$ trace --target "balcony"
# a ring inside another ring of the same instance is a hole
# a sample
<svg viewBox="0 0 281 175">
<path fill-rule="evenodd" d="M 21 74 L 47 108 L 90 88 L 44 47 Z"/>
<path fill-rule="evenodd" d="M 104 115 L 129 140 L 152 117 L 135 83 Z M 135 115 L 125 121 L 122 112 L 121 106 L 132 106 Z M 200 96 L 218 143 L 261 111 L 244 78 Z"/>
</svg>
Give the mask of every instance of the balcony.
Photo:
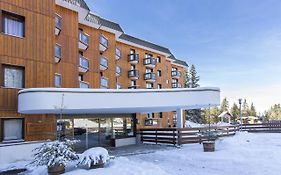
<svg viewBox="0 0 281 175">
<path fill-rule="evenodd" d="M 55 63 L 59 63 L 61 60 L 62 53 L 61 48 L 61 46 L 57 44 L 55 46 Z"/>
<path fill-rule="evenodd" d="M 89 83 L 84 81 L 79 81 L 79 87 L 82 88 L 89 88 Z"/>
<path fill-rule="evenodd" d="M 88 48 L 89 42 L 89 35 L 83 32 L 84 31 L 79 31 L 79 49 L 82 50 L 86 50 Z"/>
<path fill-rule="evenodd" d="M 100 35 L 100 43 L 99 48 L 101 53 L 105 52 L 108 48 L 108 39 L 106 38 L 102 35 Z"/>
<path fill-rule="evenodd" d="M 116 48 L 115 51 L 116 60 L 119 60 L 121 57 L 121 50 L 118 48 Z"/>
<path fill-rule="evenodd" d="M 156 66 L 157 62 L 157 60 L 155 58 L 151 57 L 149 58 L 145 58 L 144 61 L 144 65 L 148 68 L 154 68 Z"/>
<path fill-rule="evenodd" d="M 176 70 L 172 71 L 171 74 L 172 78 L 180 78 L 181 76 L 181 72 Z"/>
<path fill-rule="evenodd" d="M 59 36 L 58 35 L 60 34 L 61 30 L 61 24 L 62 26 L 61 22 L 62 18 L 58 15 L 56 15 L 55 18 L 55 35 Z"/>
<path fill-rule="evenodd" d="M 156 80 L 156 74 L 151 72 L 149 73 L 145 73 L 144 75 L 144 79 L 148 82 L 155 82 Z"/>
<path fill-rule="evenodd" d="M 104 70 L 108 69 L 108 60 L 106 58 L 102 57 L 100 57 L 100 70 L 104 71 Z"/>
<path fill-rule="evenodd" d="M 132 64 L 137 64 L 139 61 L 139 55 L 137 54 L 129 54 L 128 57 L 128 61 Z"/>
<path fill-rule="evenodd" d="M 86 73 L 89 69 L 89 60 L 81 55 L 79 57 L 79 72 L 82 73 Z"/>
<path fill-rule="evenodd" d="M 120 66 L 116 66 L 116 76 L 121 76 L 121 67 Z"/>
<path fill-rule="evenodd" d="M 128 72 L 128 76 L 131 80 L 135 80 L 139 79 L 139 71 L 137 70 L 129 70 Z"/>
<path fill-rule="evenodd" d="M 172 88 L 181 88 L 182 87 L 180 83 L 172 83 Z"/>
<path fill-rule="evenodd" d="M 101 77 L 100 88 L 103 89 L 107 89 L 108 87 L 108 79 L 104 77 Z"/>
</svg>

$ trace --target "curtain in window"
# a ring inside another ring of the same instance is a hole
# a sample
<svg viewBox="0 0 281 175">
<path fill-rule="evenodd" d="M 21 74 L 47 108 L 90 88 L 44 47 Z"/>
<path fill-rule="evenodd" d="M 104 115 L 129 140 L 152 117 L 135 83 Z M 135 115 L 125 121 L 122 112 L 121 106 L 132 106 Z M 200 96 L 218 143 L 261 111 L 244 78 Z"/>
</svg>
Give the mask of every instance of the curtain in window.
<svg viewBox="0 0 281 175">
<path fill-rule="evenodd" d="M 10 119 L 8 120 L 4 120 L 4 136 L 3 140 L 16 140 L 23 139 L 22 136 L 22 120 L 20 119 Z"/>
<path fill-rule="evenodd" d="M 4 33 L 7 34 L 17 36 L 23 37 L 24 33 L 23 34 L 24 30 L 24 26 L 23 22 L 16 19 L 12 18 L 8 16 L 5 16 L 4 19 Z"/>
<path fill-rule="evenodd" d="M 4 73 L 4 86 L 7 87 L 19 88 L 23 88 L 23 70 L 19 69 L 7 68 L 5 68 Z"/>
</svg>

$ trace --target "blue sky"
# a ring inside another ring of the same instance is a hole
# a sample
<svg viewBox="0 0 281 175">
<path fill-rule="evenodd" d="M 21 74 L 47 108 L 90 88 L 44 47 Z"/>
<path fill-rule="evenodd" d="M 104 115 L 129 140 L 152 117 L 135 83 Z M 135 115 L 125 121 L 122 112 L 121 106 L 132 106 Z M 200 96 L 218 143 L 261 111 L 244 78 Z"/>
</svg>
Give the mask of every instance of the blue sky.
<svg viewBox="0 0 281 175">
<path fill-rule="evenodd" d="M 198 72 L 201 78 L 200 82 L 201 86 L 216 86 L 221 88 L 222 93 L 222 97 L 228 97 L 231 103 L 235 102 L 240 97 L 248 99 L 249 103 L 253 102 L 259 111 L 263 111 L 275 103 L 281 103 L 281 0 L 184 0 L 86 0 L 92 11 L 103 17 L 116 22 L 120 24 L 126 33 L 168 47 L 180 59 L 186 60 L 190 64 L 195 64 Z"/>
</svg>

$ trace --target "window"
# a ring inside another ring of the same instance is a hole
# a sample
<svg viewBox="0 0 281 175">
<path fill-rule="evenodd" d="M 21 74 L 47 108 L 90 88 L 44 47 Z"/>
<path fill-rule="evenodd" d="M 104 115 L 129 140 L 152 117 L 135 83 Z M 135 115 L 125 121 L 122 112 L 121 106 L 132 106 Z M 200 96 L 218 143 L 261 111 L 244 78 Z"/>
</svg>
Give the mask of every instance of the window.
<svg viewBox="0 0 281 175">
<path fill-rule="evenodd" d="M 136 66 L 135 65 L 131 65 L 130 70 L 135 70 L 136 68 Z"/>
<path fill-rule="evenodd" d="M 131 81 L 131 86 L 136 86 L 136 81 L 134 80 Z"/>
<path fill-rule="evenodd" d="M 136 53 L 134 49 L 130 49 L 130 54 L 135 54 Z"/>
<path fill-rule="evenodd" d="M 161 63 L 161 57 L 158 56 L 157 59 L 157 63 Z"/>
<path fill-rule="evenodd" d="M 159 118 L 163 118 L 163 113 L 161 111 L 159 114 Z"/>
<path fill-rule="evenodd" d="M 162 85 L 161 84 L 157 84 L 157 89 L 162 89 Z"/>
<path fill-rule="evenodd" d="M 146 69 L 146 73 L 152 73 L 153 71 L 153 69 Z"/>
<path fill-rule="evenodd" d="M 24 37 L 25 33 L 25 18 L 22 16 L 15 14 L 4 11 L 2 11 L 2 32 L 8 35 L 16 36 L 20 37 Z"/>
<path fill-rule="evenodd" d="M 62 26 L 61 20 L 62 18 L 58 15 L 56 13 L 55 18 L 55 27 L 59 29 L 61 29 L 61 24 Z"/>
<path fill-rule="evenodd" d="M 118 59 L 121 58 L 121 50 L 120 49 L 116 47 L 115 52 L 116 55 Z"/>
<path fill-rule="evenodd" d="M 55 46 L 55 57 L 60 58 L 61 58 L 61 46 L 57 44 Z"/>
<path fill-rule="evenodd" d="M 81 73 L 78 77 L 79 82 L 80 81 L 84 81 L 84 77 Z"/>
<path fill-rule="evenodd" d="M 3 66 L 3 71 L 4 79 L 3 77 L 4 82 L 3 83 L 4 87 L 15 88 L 24 88 L 24 69 L 23 67 L 11 66 Z"/>
<path fill-rule="evenodd" d="M 153 83 L 146 83 L 146 88 L 148 89 L 152 89 L 153 87 Z"/>
<path fill-rule="evenodd" d="M 101 86 L 99 87 L 104 88 L 108 88 L 108 79 L 104 77 L 101 77 L 101 85 L 100 83 Z"/>
<path fill-rule="evenodd" d="M 157 70 L 157 76 L 160 77 L 162 76 L 162 74 L 161 70 Z"/>
<path fill-rule="evenodd" d="M 116 89 L 122 89 L 121 83 L 120 85 L 119 82 L 116 86 Z"/>
<path fill-rule="evenodd" d="M 60 74 L 55 74 L 55 87 L 60 88 L 62 83 L 62 79 Z"/>
<path fill-rule="evenodd" d="M 2 132 L 3 130 L 3 141 L 9 141 L 22 140 L 23 138 L 23 126 L 24 122 L 23 119 L 3 119 L 2 125 L 3 127 Z"/>
<path fill-rule="evenodd" d="M 100 36 L 100 44 L 107 48 L 108 48 L 108 40 L 105 36 L 101 35 Z"/>
</svg>

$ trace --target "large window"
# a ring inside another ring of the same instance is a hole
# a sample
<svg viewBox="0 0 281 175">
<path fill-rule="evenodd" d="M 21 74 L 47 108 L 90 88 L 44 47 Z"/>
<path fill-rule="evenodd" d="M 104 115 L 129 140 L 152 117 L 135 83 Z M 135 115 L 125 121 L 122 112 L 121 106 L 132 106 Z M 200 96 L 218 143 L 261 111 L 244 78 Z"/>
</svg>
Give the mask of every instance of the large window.
<svg viewBox="0 0 281 175">
<path fill-rule="evenodd" d="M 9 141 L 22 140 L 23 138 L 23 119 L 2 119 L 2 125 L 3 137 L 2 135 L 3 141 Z"/>
<path fill-rule="evenodd" d="M 2 20 L 1 18 L 2 26 L 2 32 L 6 34 L 20 37 L 24 37 L 25 33 L 25 18 L 22 16 L 8 12 L 4 11 L 2 11 Z"/>
<path fill-rule="evenodd" d="M 3 82 L 4 87 L 15 88 L 24 88 L 24 69 L 23 67 L 13 66 L 3 66 L 4 84 Z"/>
</svg>

